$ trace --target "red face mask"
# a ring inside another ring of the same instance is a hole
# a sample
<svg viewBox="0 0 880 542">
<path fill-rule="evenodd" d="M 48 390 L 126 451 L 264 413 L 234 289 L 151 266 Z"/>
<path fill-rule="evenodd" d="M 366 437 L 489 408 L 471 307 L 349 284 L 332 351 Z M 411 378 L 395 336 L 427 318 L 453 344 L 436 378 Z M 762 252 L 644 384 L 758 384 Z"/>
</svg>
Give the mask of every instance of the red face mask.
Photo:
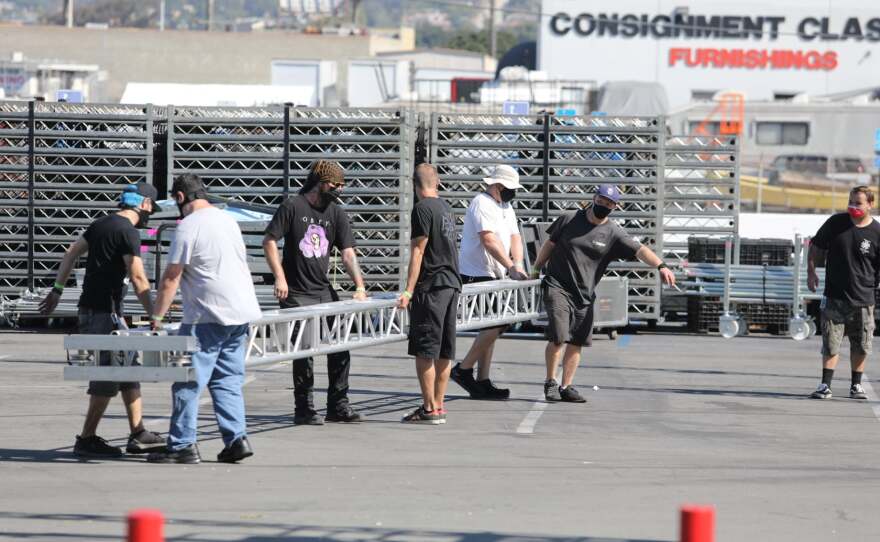
<svg viewBox="0 0 880 542">
<path fill-rule="evenodd" d="M 865 215 L 865 211 L 857 207 L 849 206 L 847 210 L 850 216 L 854 219 L 858 220 L 862 219 Z"/>
</svg>

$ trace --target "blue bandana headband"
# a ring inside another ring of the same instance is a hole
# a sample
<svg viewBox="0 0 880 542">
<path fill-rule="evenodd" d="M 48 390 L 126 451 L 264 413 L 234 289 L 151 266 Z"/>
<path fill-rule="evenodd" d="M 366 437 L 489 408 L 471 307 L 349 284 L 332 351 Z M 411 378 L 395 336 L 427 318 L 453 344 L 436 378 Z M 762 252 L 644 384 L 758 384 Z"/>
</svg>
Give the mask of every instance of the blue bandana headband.
<svg viewBox="0 0 880 542">
<path fill-rule="evenodd" d="M 146 198 L 137 192 L 137 184 L 133 184 L 125 187 L 120 197 L 120 202 L 123 207 L 132 207 L 134 208 L 139 207 Z"/>
</svg>

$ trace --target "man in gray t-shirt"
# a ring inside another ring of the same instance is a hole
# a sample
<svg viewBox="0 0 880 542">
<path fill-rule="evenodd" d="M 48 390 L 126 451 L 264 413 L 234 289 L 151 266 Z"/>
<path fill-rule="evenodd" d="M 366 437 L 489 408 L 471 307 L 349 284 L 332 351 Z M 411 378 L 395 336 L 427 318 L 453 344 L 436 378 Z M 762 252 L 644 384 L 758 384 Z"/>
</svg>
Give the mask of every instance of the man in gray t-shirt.
<svg viewBox="0 0 880 542">
<path fill-rule="evenodd" d="M 556 220 L 546 232 L 551 236 L 542 247 L 534 265 L 533 276 L 547 263 L 542 289 L 544 303 L 549 319 L 546 335 L 548 343 L 545 353 L 547 374 L 545 382 L 545 396 L 548 401 L 586 402 L 571 384 L 584 346 L 590 346 L 593 326 L 593 302 L 595 298 L 595 288 L 611 261 L 621 259 L 636 259 L 659 270 L 663 282 L 670 286 L 675 284 L 674 275 L 654 252 L 626 234 L 622 227 L 608 219 L 608 215 L 616 208 L 621 196 L 617 186 L 606 184 L 600 186 L 590 207 L 564 215 Z M 563 343 L 567 343 L 563 359 L 563 374 L 561 387 L 555 379 Z"/>
</svg>

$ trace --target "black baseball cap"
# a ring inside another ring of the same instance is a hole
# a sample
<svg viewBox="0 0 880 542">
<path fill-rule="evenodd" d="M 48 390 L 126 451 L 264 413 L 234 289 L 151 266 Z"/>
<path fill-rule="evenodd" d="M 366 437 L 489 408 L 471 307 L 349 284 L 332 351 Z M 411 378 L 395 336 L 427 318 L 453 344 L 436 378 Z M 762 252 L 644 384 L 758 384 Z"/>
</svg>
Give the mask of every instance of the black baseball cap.
<svg viewBox="0 0 880 542">
<path fill-rule="evenodd" d="M 128 185 L 124 188 L 120 197 L 120 204 L 124 207 L 137 207 L 142 203 L 144 199 L 150 199 L 153 203 L 153 210 L 151 214 L 155 213 L 158 209 L 158 204 L 156 203 L 158 199 L 158 192 L 155 187 L 143 181 L 135 184 Z"/>
</svg>

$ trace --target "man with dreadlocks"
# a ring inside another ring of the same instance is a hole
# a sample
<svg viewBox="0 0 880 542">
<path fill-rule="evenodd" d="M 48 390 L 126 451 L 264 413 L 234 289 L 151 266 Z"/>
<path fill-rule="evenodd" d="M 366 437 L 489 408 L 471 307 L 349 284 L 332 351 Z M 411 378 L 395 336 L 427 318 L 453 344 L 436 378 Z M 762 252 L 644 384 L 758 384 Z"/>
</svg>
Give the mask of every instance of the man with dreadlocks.
<svg viewBox="0 0 880 542">
<path fill-rule="evenodd" d="M 354 240 L 348 216 L 337 203 L 345 183 L 343 170 L 336 162 L 320 160 L 312 165 L 306 181 L 298 194 L 285 200 L 279 207 L 266 229 L 263 244 L 267 262 L 275 278 L 274 293 L 282 308 L 300 307 L 335 301 L 339 299 L 328 278 L 330 251 L 334 247 L 340 250 L 345 267 L 356 286 L 354 299 L 366 299 L 366 291 L 354 248 Z M 312 357 L 293 361 L 294 399 L 295 403 L 294 424 L 299 425 L 321 425 L 325 422 L 360 422 L 363 418 L 350 406 L 347 394 L 350 363 L 350 353 L 346 351 L 328 355 L 328 375 L 327 412 L 323 422 L 316 412 L 313 399 L 314 375 Z M 284 239 L 283 256 L 279 257 L 277 241 Z"/>
</svg>

